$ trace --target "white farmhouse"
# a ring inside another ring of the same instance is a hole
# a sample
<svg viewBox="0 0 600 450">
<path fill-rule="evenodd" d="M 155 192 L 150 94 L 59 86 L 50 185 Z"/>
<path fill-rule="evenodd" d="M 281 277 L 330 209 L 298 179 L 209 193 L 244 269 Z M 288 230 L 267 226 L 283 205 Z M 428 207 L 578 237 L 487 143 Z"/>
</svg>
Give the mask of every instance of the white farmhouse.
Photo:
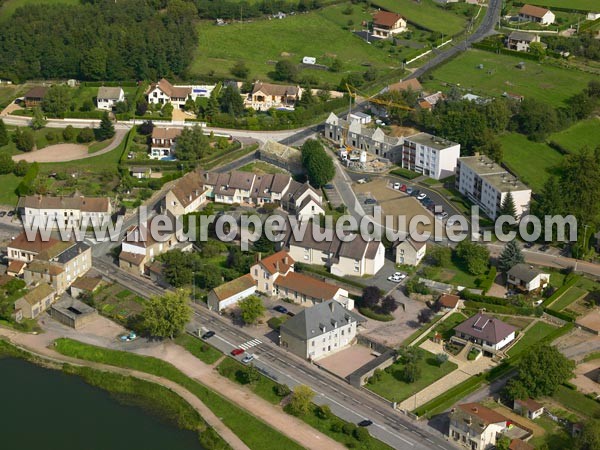
<svg viewBox="0 0 600 450">
<path fill-rule="evenodd" d="M 125 101 L 125 95 L 123 89 L 119 87 L 101 87 L 98 89 L 97 100 L 97 105 L 98 109 L 110 111 L 115 107 L 117 103 Z"/>
<path fill-rule="evenodd" d="M 520 263 L 511 268 L 507 273 L 507 286 L 526 292 L 538 291 L 544 288 L 549 282 L 550 278 L 550 274 L 541 272 L 527 264 Z"/>
</svg>

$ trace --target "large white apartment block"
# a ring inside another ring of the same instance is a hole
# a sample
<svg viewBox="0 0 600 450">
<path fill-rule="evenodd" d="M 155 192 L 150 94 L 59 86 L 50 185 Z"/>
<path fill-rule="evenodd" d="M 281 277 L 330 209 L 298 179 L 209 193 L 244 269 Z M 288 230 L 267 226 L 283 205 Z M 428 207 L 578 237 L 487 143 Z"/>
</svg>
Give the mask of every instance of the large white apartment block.
<svg viewBox="0 0 600 450">
<path fill-rule="evenodd" d="M 82 196 L 64 197 L 33 195 L 19 198 L 18 209 L 24 225 L 29 226 L 35 222 L 40 225 L 46 226 L 46 224 L 51 225 L 55 228 L 62 227 L 75 227 L 79 228 L 82 223 L 86 223 L 89 226 L 97 226 L 108 223 L 111 219 L 112 211 L 111 203 L 109 197 L 86 197 Z"/>
<path fill-rule="evenodd" d="M 456 185 L 460 193 L 464 195 L 481 208 L 485 214 L 494 219 L 498 216 L 502 203 L 510 191 L 514 201 L 517 215 L 519 217 L 528 212 L 531 199 L 531 189 L 508 172 L 488 157 L 476 155 L 476 156 L 459 158 L 456 171 Z"/>
<path fill-rule="evenodd" d="M 460 156 L 460 144 L 426 133 L 420 133 L 403 139 L 401 163 L 402 167 L 422 174 L 437 180 L 445 178 L 454 174 L 457 166 L 457 161 Z"/>
</svg>

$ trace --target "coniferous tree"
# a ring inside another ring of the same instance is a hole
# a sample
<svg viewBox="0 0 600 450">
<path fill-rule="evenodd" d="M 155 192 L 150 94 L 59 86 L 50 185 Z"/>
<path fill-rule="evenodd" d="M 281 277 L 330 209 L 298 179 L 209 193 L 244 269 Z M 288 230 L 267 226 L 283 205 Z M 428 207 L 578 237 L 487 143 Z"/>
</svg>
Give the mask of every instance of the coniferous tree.
<svg viewBox="0 0 600 450">
<path fill-rule="evenodd" d="M 97 140 L 101 141 L 112 138 L 115 134 L 114 124 L 109 120 L 108 112 L 105 112 L 102 117 L 99 128 L 96 131 L 96 136 Z"/>
<path fill-rule="evenodd" d="M 513 217 L 513 218 L 517 219 L 517 213 L 515 204 L 513 196 L 511 192 L 509 191 L 502 202 L 500 210 L 500 215 L 508 215 Z"/>
<path fill-rule="evenodd" d="M 499 258 L 498 263 L 498 267 L 500 271 L 505 273 L 517 264 L 524 262 L 524 258 L 520 248 L 515 240 L 510 240 L 506 245 Z"/>
<path fill-rule="evenodd" d="M 8 134 L 5 123 L 1 118 L 0 121 L 0 147 L 3 146 L 7 145 L 9 143 L 9 139 Z"/>
</svg>

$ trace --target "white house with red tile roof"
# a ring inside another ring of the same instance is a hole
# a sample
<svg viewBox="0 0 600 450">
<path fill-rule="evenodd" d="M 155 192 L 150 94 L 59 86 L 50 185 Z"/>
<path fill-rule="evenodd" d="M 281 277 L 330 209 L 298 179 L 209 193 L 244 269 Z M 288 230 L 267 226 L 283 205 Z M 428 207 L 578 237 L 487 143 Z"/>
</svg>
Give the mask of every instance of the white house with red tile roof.
<svg viewBox="0 0 600 450">
<path fill-rule="evenodd" d="M 386 11 L 378 11 L 373 18 L 373 35 L 377 37 L 388 38 L 400 33 L 407 31 L 407 22 L 405 18 L 399 14 Z"/>
<path fill-rule="evenodd" d="M 519 21 L 528 21 L 542 24 L 543 25 L 549 25 L 554 23 L 555 19 L 555 14 L 549 10 L 545 8 L 537 6 L 525 4 L 519 11 Z"/>
</svg>

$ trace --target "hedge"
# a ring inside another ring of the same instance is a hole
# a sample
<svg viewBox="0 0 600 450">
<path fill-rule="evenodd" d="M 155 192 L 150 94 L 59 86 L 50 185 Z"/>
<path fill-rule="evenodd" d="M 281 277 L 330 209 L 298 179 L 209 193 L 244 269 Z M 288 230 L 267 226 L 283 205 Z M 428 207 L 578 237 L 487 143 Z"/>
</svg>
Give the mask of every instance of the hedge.
<svg viewBox="0 0 600 450">
<path fill-rule="evenodd" d="M 103 115 L 104 115 L 104 111 L 69 111 L 64 113 L 64 118 L 81 119 L 92 119 L 97 120 L 102 119 Z"/>
<path fill-rule="evenodd" d="M 390 314 L 384 314 L 378 313 L 368 308 L 358 308 L 359 312 L 366 317 L 370 318 L 371 319 L 383 322 L 386 322 L 394 320 L 394 316 Z"/>
<path fill-rule="evenodd" d="M 465 301 L 465 308 L 478 310 L 483 309 L 490 312 L 502 314 L 518 315 L 529 316 L 541 316 L 543 311 L 541 308 L 525 307 L 517 307 L 510 305 L 499 305 L 495 304 L 472 301 Z"/>
<path fill-rule="evenodd" d="M 16 190 L 17 195 L 20 196 L 31 195 L 33 192 L 33 184 L 38 174 L 39 170 L 39 166 L 37 162 L 35 162 L 30 164 L 26 173 L 22 180 L 17 187 Z"/>
<path fill-rule="evenodd" d="M 590 10 L 583 10 L 575 8 L 558 6 L 552 6 L 551 10 L 556 11 L 571 13 L 578 13 L 586 15 L 589 11 Z M 525 2 L 517 1 L 513 1 L 513 6 L 523 6 L 527 3 Z"/>
<path fill-rule="evenodd" d="M 397 168 L 389 172 L 391 174 L 410 180 L 414 179 L 422 175 L 404 168 Z"/>
<path fill-rule="evenodd" d="M 309 265 L 301 263 L 295 263 L 295 270 L 299 272 L 305 271 L 317 274 L 324 277 L 339 281 L 346 284 L 356 287 L 360 289 L 364 289 L 367 285 L 363 283 L 347 278 L 335 275 L 325 271 L 314 268 Z"/>
<path fill-rule="evenodd" d="M 575 320 L 575 316 L 567 312 L 559 311 L 548 308 L 544 308 L 544 312 L 548 314 L 568 322 L 572 322 Z"/>
<path fill-rule="evenodd" d="M 480 287 L 484 293 L 487 293 L 490 289 L 496 278 L 497 272 L 496 266 L 492 266 L 486 276 L 480 284 L 479 288 Z"/>
<path fill-rule="evenodd" d="M 572 278 L 566 283 L 558 289 L 549 297 L 543 301 L 542 306 L 545 308 L 550 305 L 567 291 L 571 287 L 580 280 L 581 276 L 579 275 L 572 275 Z"/>
<path fill-rule="evenodd" d="M 137 87 L 138 83 L 135 81 L 84 81 L 79 84 L 85 87 Z"/>
</svg>

